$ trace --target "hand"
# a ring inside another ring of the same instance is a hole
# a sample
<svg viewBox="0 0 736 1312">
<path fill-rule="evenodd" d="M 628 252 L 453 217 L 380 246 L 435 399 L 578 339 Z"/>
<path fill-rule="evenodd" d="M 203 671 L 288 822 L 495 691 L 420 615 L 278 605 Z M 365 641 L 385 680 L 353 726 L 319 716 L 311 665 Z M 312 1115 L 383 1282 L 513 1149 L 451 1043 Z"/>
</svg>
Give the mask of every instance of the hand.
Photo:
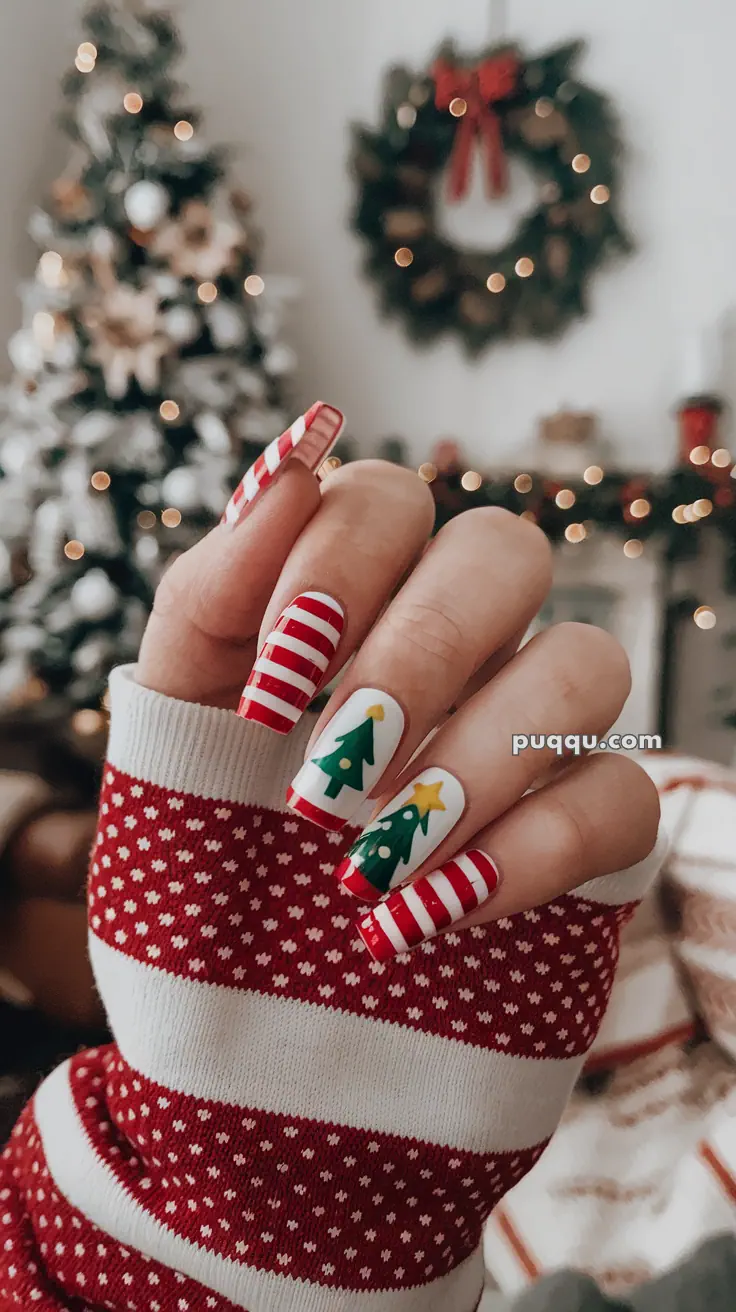
<svg viewBox="0 0 736 1312">
<path fill-rule="evenodd" d="M 655 843 L 659 811 L 655 787 L 637 763 L 617 755 L 595 755 L 548 775 L 557 761 L 552 747 L 511 755 L 512 734 L 604 734 L 618 716 L 630 688 L 627 657 L 613 636 L 592 626 L 568 623 L 545 631 L 517 652 L 518 643 L 550 586 L 550 551 L 540 529 L 500 509 L 474 510 L 450 522 L 425 551 L 434 513 L 430 493 L 415 474 L 370 460 L 342 467 L 321 486 L 295 461 L 238 526 L 222 525 L 174 564 L 161 582 L 141 653 L 137 679 L 146 686 L 179 698 L 236 709 L 247 679 L 241 714 L 289 730 L 318 678 L 325 682 L 355 658 L 313 731 L 306 764 L 293 783 L 289 801 L 295 810 L 329 829 L 342 829 L 370 793 L 380 820 L 357 841 L 340 872 L 345 887 L 370 902 L 411 876 L 414 881 L 444 868 L 444 875 L 414 885 L 423 906 L 401 894 L 362 923 L 361 931 L 372 953 L 384 959 L 455 921 L 463 926 L 495 920 L 541 904 L 591 879 L 631 865 L 646 856 Z M 268 636 L 290 621 L 278 618 L 308 593 L 321 593 L 334 621 L 322 634 L 321 668 L 282 669 L 283 647 Z"/>
</svg>

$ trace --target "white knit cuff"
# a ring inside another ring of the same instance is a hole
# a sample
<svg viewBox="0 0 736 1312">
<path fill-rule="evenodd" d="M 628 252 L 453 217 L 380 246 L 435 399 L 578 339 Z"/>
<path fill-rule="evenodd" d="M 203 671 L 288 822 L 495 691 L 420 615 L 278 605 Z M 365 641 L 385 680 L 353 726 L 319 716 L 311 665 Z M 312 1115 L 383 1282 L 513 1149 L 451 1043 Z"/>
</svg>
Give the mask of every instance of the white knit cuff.
<svg viewBox="0 0 736 1312">
<path fill-rule="evenodd" d="M 255 723 L 246 722 L 231 711 L 189 703 L 151 691 L 136 682 L 134 665 L 115 668 L 110 677 L 111 722 L 107 756 L 110 763 L 123 772 L 174 792 L 254 805 L 284 811 L 286 790 L 303 762 L 304 750 L 317 716 L 307 712 L 287 739 Z"/>
</svg>

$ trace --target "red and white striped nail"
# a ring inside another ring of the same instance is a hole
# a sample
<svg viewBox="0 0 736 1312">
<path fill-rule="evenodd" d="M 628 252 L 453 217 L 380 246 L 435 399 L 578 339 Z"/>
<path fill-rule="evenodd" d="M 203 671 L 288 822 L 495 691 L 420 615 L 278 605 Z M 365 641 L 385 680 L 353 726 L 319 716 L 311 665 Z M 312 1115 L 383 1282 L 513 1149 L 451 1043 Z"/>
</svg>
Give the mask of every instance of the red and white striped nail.
<svg viewBox="0 0 736 1312">
<path fill-rule="evenodd" d="M 344 611 L 337 601 L 326 594 L 318 592 L 308 592 L 298 596 L 284 610 L 267 638 L 257 659 L 242 695 L 237 713 L 243 719 L 260 723 L 283 735 L 290 731 L 314 696 L 337 649 L 344 626 Z"/>
<path fill-rule="evenodd" d="M 274 482 L 292 455 L 315 474 L 336 443 L 345 421 L 342 413 L 334 407 L 322 402 L 317 402 L 287 430 L 268 445 L 248 470 L 231 497 L 220 521 L 233 526 L 240 523 L 251 504 Z"/>
<path fill-rule="evenodd" d="M 501 881 L 498 869 L 490 857 L 478 849 L 472 849 L 447 862 L 437 870 L 398 890 L 377 906 L 357 924 L 358 931 L 372 957 L 380 962 L 389 960 L 420 945 L 455 923 L 491 898 Z"/>
</svg>

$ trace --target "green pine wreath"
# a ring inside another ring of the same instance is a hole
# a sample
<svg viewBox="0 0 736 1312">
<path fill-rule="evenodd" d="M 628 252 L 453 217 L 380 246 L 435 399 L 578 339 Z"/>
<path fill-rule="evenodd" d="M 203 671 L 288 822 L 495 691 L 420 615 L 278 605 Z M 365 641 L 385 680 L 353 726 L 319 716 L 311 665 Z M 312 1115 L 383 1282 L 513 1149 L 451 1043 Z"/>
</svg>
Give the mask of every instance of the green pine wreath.
<svg viewBox="0 0 736 1312">
<path fill-rule="evenodd" d="M 476 59 L 459 59 L 452 44 L 443 46 L 429 70 L 415 76 L 400 67 L 389 74 L 381 130 L 355 126 L 352 165 L 359 189 L 352 226 L 367 242 L 366 272 L 378 285 L 384 312 L 402 317 L 413 340 L 428 343 L 448 332 L 456 332 L 472 355 L 499 338 L 554 337 L 575 318 L 586 314 L 588 277 L 611 253 L 631 250 L 630 240 L 616 212 L 621 144 L 614 115 L 607 99 L 572 74 L 583 43 L 574 42 L 527 60 L 516 46 L 495 47 Z M 476 149 L 484 153 L 489 194 L 502 192 L 507 157 L 523 158 L 539 180 L 539 201 L 504 246 L 485 251 L 459 249 L 438 232 L 435 219 L 436 190 L 446 175 L 456 199 L 467 187 L 469 160 Z"/>
</svg>

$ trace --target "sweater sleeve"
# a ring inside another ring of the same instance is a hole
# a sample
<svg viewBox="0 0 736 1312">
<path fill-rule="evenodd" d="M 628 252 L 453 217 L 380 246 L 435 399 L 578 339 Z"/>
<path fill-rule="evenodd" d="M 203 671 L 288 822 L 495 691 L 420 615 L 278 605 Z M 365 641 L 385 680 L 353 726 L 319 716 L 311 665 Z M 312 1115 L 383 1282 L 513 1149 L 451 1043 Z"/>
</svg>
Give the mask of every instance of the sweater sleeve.
<svg viewBox="0 0 736 1312">
<path fill-rule="evenodd" d="M 616 960 L 618 933 L 657 865 L 661 853 L 607 881 L 597 880 L 541 909 L 436 939 L 388 964 L 371 961 L 355 929 L 357 905 L 332 875 L 355 831 L 328 834 L 287 810 L 284 798 L 314 721 L 308 716 L 286 741 L 225 711 L 187 705 L 143 689 L 125 668 L 112 677 L 112 726 L 89 882 L 90 954 L 116 1042 L 78 1055 L 49 1076 L 19 1124 L 3 1160 L 8 1240 L 25 1254 L 23 1262 L 0 1262 L 0 1286 L 15 1306 L 27 1306 L 36 1288 L 40 1307 L 97 1307 L 129 1308 L 131 1290 L 156 1285 L 152 1312 L 240 1308 L 253 1312 L 473 1312 L 483 1287 L 482 1228 L 489 1211 L 538 1158 L 554 1129 L 606 1008 Z"/>
</svg>

